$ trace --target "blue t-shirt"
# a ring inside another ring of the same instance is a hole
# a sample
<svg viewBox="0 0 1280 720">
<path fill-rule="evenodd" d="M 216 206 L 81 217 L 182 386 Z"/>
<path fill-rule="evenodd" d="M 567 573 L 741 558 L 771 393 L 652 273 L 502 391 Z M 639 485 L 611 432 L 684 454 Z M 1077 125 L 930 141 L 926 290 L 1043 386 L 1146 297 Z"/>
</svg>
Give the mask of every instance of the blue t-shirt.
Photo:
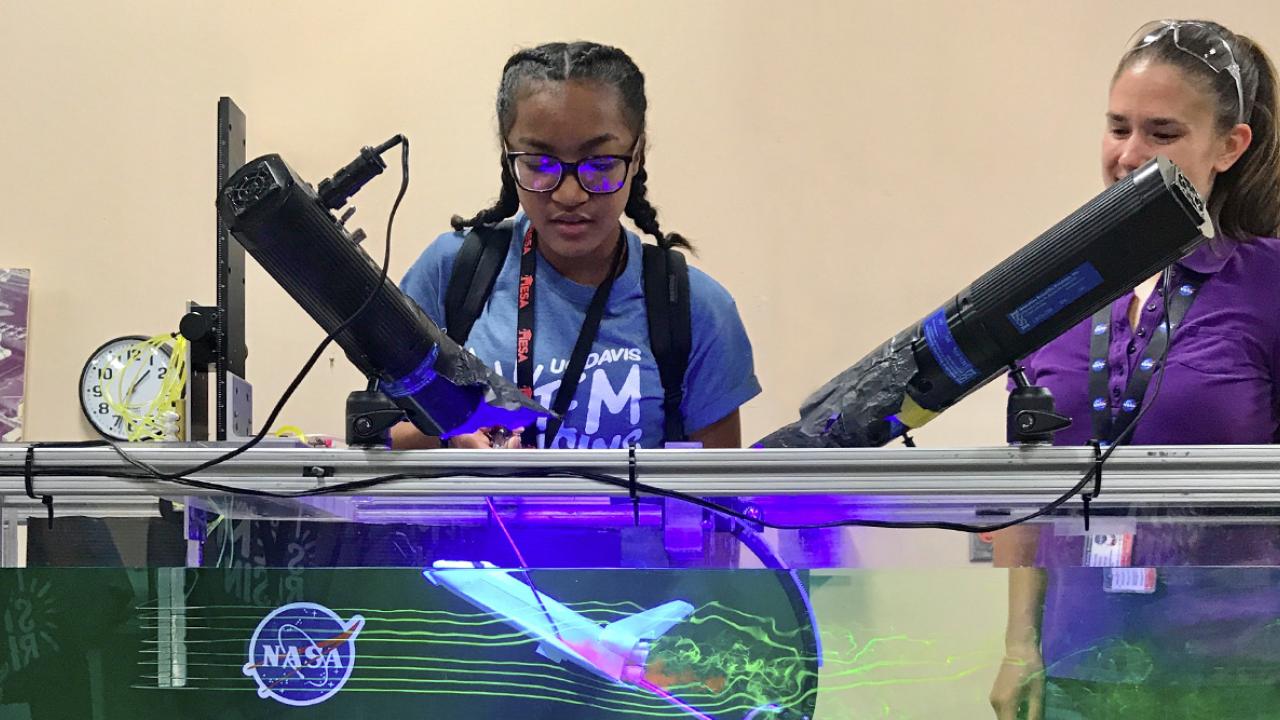
<svg viewBox="0 0 1280 720">
<path fill-rule="evenodd" d="M 612 288 L 601 324 L 564 422 L 551 448 L 621 448 L 634 442 L 642 448 L 663 446 L 662 387 L 658 367 L 651 351 L 641 275 L 642 246 L 639 237 L 627 231 L 627 264 Z M 752 349 L 732 297 L 721 285 L 696 268 L 689 267 L 692 349 L 685 377 L 682 408 L 686 433 L 694 433 L 725 417 L 761 391 L 754 370 Z M 564 278 L 540 254 L 537 258 L 537 289 L 535 297 L 534 400 L 550 408 L 596 289 Z M 522 214 L 516 218 L 508 256 L 484 308 L 466 342 L 467 349 L 493 367 L 498 374 L 514 382 L 516 369 L 516 317 L 521 241 L 530 221 Z M 434 322 L 444 328 L 444 299 L 454 260 L 465 237 L 460 233 L 446 233 L 429 245 L 402 279 L 401 288 L 416 301 Z M 539 423 L 537 445 L 546 448 L 543 423 Z"/>
</svg>

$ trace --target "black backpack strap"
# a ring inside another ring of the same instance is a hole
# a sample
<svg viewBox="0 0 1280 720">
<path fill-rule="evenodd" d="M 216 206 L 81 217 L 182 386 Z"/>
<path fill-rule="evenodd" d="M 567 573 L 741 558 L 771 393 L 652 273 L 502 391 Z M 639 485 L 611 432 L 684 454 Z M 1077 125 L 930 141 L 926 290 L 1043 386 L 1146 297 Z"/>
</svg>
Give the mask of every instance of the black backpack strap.
<svg viewBox="0 0 1280 720">
<path fill-rule="evenodd" d="M 680 408 L 683 398 L 683 384 L 692 348 L 691 318 L 688 267 L 684 255 L 673 249 L 664 249 L 655 245 L 643 244 L 643 285 L 648 319 L 650 344 L 659 370 L 664 393 L 664 440 L 670 442 L 686 440 L 683 415 Z"/>
<path fill-rule="evenodd" d="M 465 343 L 475 322 L 481 313 L 509 253 L 513 223 L 508 220 L 493 227 L 481 226 L 473 227 L 466 236 L 454 262 L 445 296 L 445 326 L 448 336 L 460 345 Z"/>
</svg>

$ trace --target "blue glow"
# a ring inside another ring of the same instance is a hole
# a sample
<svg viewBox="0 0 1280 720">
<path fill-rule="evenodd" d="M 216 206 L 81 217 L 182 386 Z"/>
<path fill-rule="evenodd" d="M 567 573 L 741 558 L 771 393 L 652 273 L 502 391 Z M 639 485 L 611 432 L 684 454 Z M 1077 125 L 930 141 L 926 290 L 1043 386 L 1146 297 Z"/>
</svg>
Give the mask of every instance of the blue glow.
<svg viewBox="0 0 1280 720">
<path fill-rule="evenodd" d="M 434 369 L 434 365 L 439 353 L 439 349 L 436 345 L 418 367 L 407 375 L 399 379 L 382 383 L 379 389 L 393 397 L 403 397 L 415 394 L 439 376 Z"/>
<path fill-rule="evenodd" d="M 890 437 L 895 438 L 900 436 L 906 432 L 908 428 L 905 424 L 900 421 L 896 414 L 885 417 L 885 421 L 889 423 L 890 429 Z"/>
</svg>

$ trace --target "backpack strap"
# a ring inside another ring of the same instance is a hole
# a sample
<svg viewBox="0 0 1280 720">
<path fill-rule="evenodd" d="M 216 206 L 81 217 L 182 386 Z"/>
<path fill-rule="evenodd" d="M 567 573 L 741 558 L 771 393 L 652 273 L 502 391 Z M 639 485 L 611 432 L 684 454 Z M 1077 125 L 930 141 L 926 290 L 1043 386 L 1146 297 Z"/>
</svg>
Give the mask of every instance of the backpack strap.
<svg viewBox="0 0 1280 720">
<path fill-rule="evenodd" d="M 692 348 L 691 316 L 688 266 L 684 255 L 676 250 L 645 243 L 643 247 L 642 281 L 648 320 L 650 344 L 659 370 L 663 389 L 664 439 L 673 443 L 687 439 L 681 407 L 684 395 L 683 384 Z M 454 261 L 445 298 L 445 323 L 448 336 L 460 345 L 464 344 L 487 301 L 509 253 L 513 223 L 508 220 L 494 227 L 476 226 L 468 233 Z"/>
<path fill-rule="evenodd" d="M 692 348 L 688 266 L 684 255 L 673 249 L 666 249 L 646 243 L 643 247 L 643 284 L 651 347 L 660 372 L 661 383 L 664 391 L 664 439 L 669 442 L 684 441 L 686 437 L 681 406 L 684 397 L 683 384 Z"/>
<path fill-rule="evenodd" d="M 474 324 L 481 313 L 504 264 L 510 247 L 513 222 L 508 220 L 496 226 L 475 226 L 466 236 L 454 261 L 445 297 L 445 325 L 448 336 L 460 345 L 465 343 Z"/>
</svg>

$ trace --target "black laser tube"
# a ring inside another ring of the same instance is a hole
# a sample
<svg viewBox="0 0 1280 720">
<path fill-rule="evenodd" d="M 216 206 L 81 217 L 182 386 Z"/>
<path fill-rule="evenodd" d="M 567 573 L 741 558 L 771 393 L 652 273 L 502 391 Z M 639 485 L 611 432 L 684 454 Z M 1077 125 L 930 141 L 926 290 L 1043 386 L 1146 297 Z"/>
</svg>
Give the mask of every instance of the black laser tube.
<svg viewBox="0 0 1280 720">
<path fill-rule="evenodd" d="M 1203 201 L 1188 179 L 1168 160 L 1159 156 L 1120 180 L 955 295 L 935 311 L 894 336 L 812 394 L 801 407 L 799 420 L 770 434 L 757 444 L 764 447 L 877 447 L 925 423 L 1097 310 L 1188 253 L 1214 232 Z"/>
</svg>

